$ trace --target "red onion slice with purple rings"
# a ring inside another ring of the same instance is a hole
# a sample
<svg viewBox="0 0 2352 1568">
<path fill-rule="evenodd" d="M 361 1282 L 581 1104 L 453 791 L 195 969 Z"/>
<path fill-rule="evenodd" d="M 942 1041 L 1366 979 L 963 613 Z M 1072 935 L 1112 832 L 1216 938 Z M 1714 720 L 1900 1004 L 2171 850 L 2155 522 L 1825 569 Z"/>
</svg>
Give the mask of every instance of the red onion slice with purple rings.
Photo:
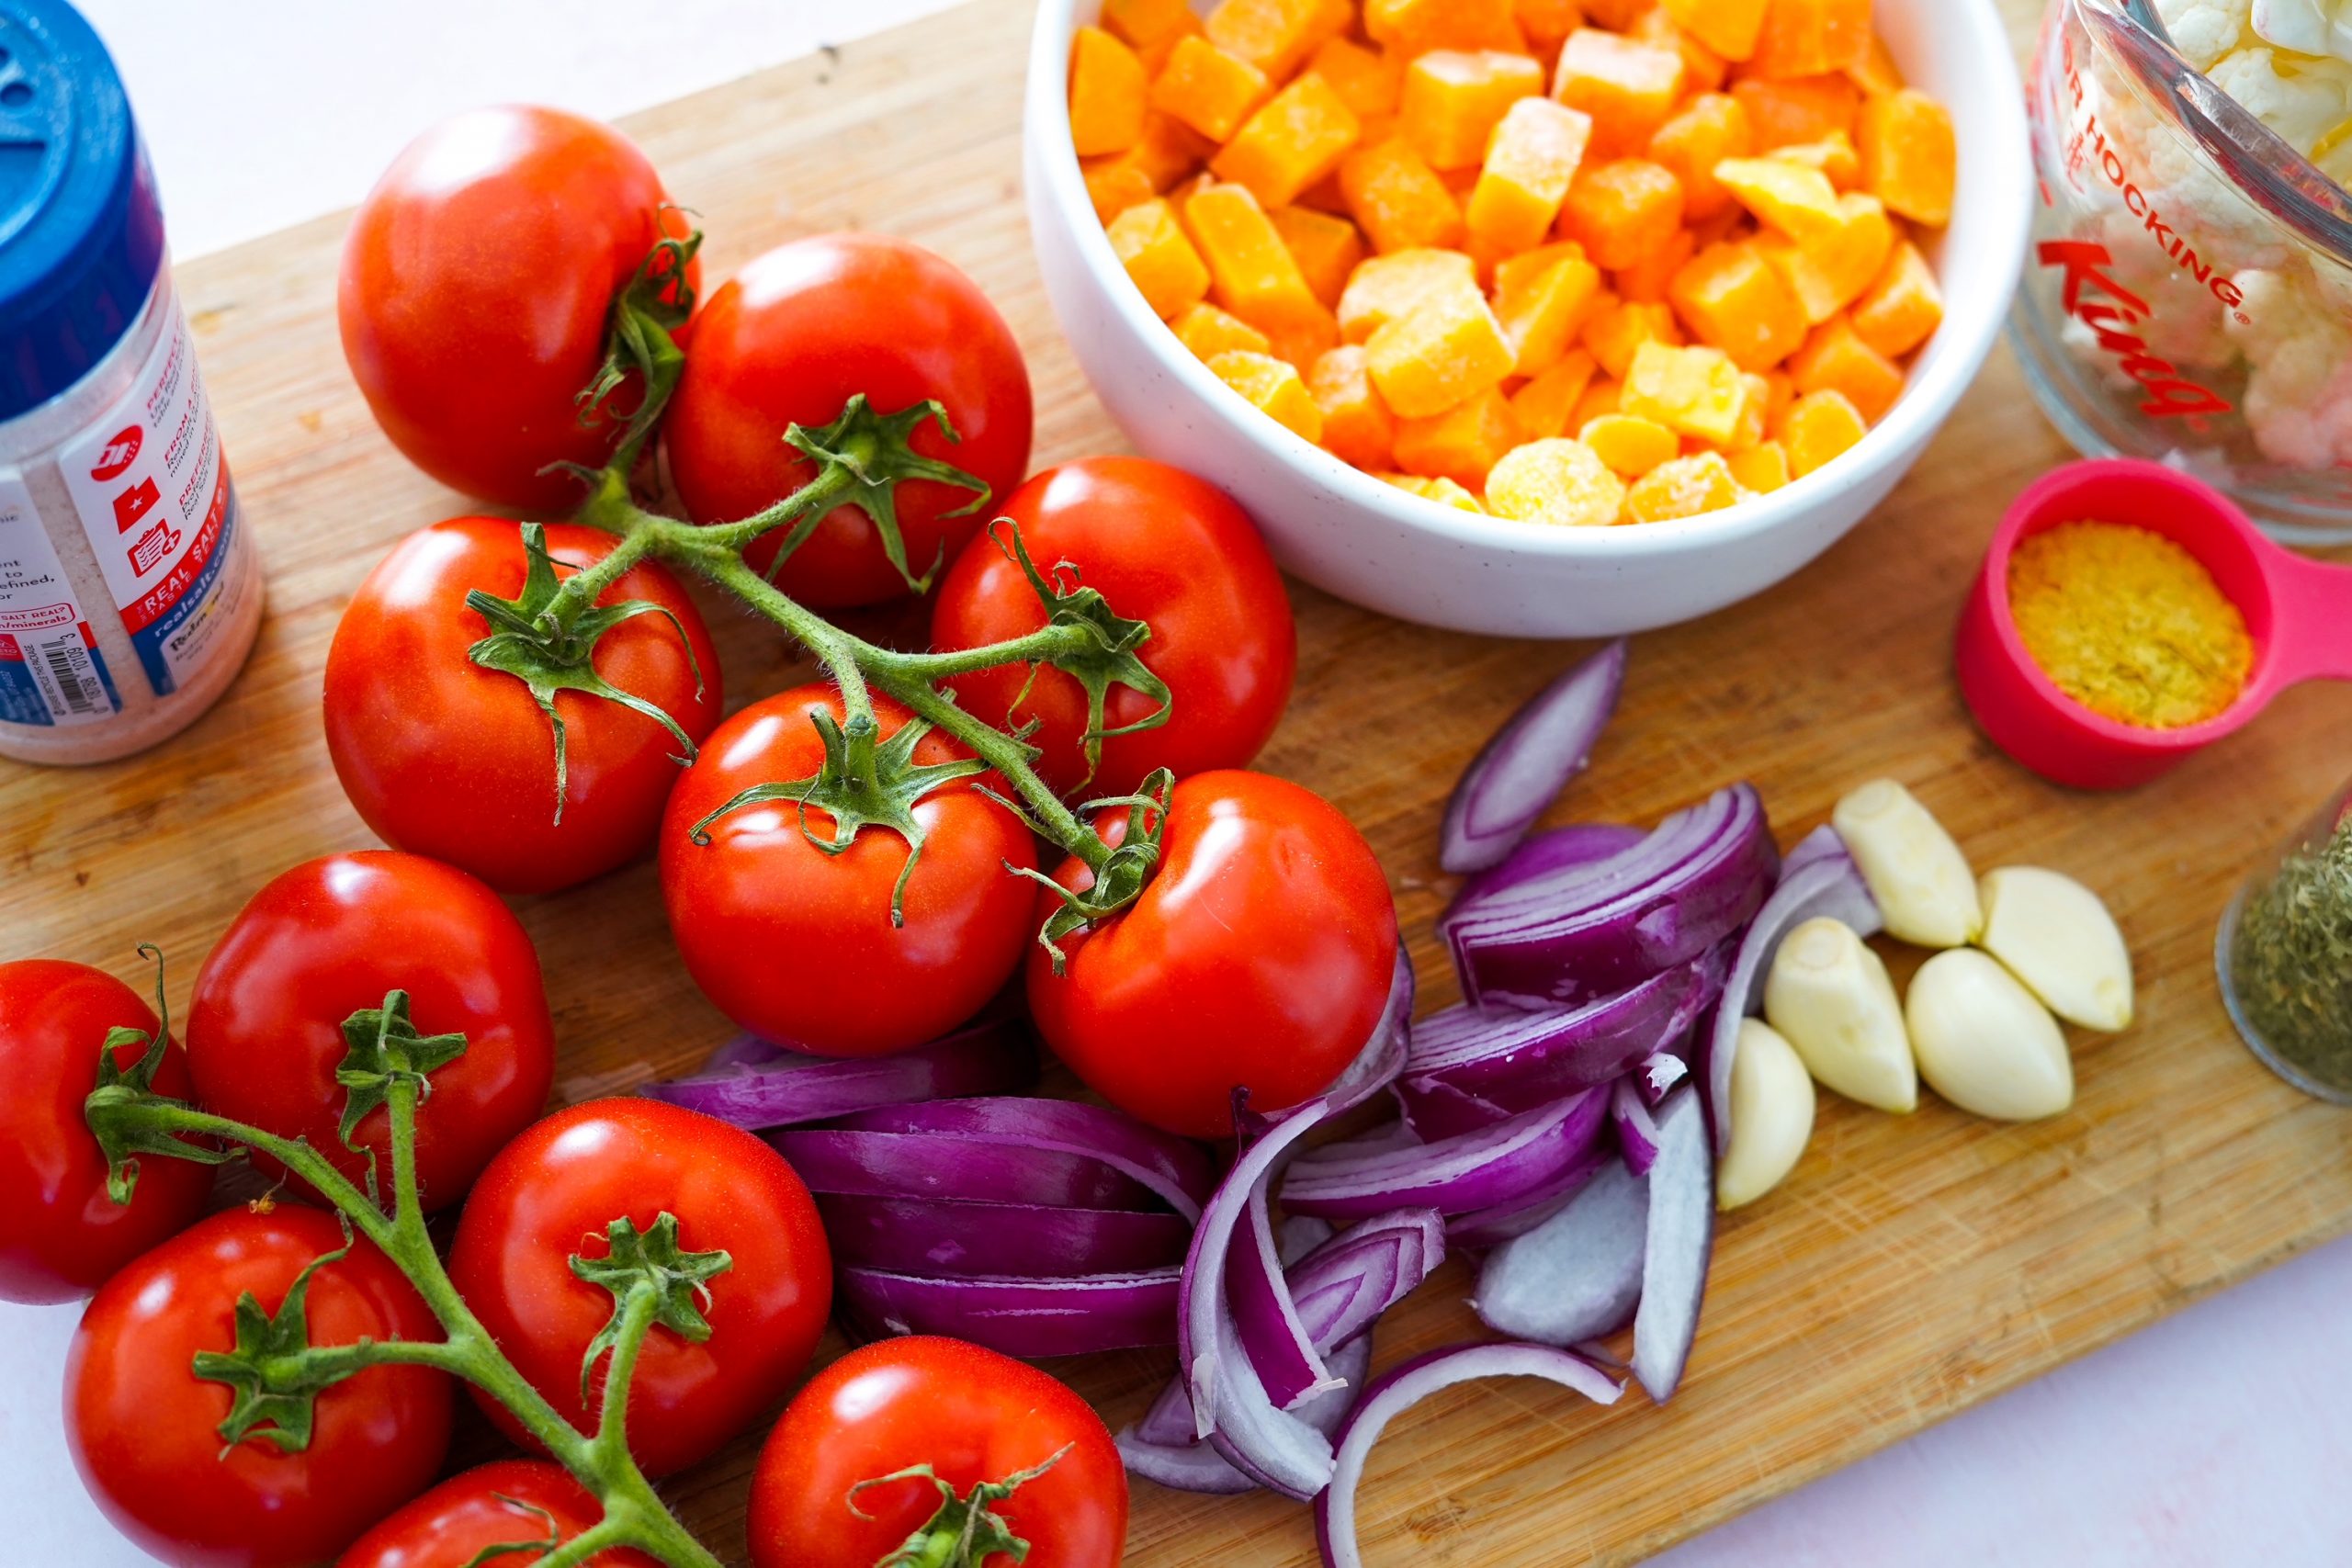
<svg viewBox="0 0 2352 1568">
<path fill-rule="evenodd" d="M 816 1200 L 829 1242 L 838 1260 L 899 1272 L 967 1277 L 1007 1276 L 1044 1278 L 1139 1271 L 1181 1265 L 1191 1239 L 1192 1224 L 1170 1213 L 989 1203 L 953 1200 L 820 1193 Z"/>
<path fill-rule="evenodd" d="M 860 1329 L 876 1337 L 919 1334 L 961 1338 L 1013 1357 L 1034 1359 L 1168 1345 L 1173 1341 L 1182 1270 L 1172 1268 L 1132 1273 L 1048 1279 L 995 1277 L 953 1278 L 921 1276 L 852 1265 L 836 1271 L 837 1289 L 847 1315 Z"/>
<path fill-rule="evenodd" d="M 965 1096 L 1001 1094 L 1034 1083 L 1038 1066 L 1025 1028 L 1017 1018 L 1001 1017 L 971 1025 L 941 1040 L 895 1055 L 870 1058 L 828 1058 L 797 1055 L 747 1035 L 722 1048 L 702 1074 L 645 1086 L 646 1095 L 755 1131 L 822 1121 L 886 1106 Z"/>
<path fill-rule="evenodd" d="M 1401 1206 L 1427 1206 L 1452 1216 L 1527 1202 L 1552 1188 L 1590 1146 L 1605 1123 L 1607 1091 L 1594 1089 L 1486 1129 L 1430 1144 L 1363 1152 L 1346 1144 L 1330 1145 L 1293 1161 L 1283 1189 L 1284 1209 L 1341 1222 L 1363 1218 Z"/>
<path fill-rule="evenodd" d="M 1619 638 L 1564 673 L 1522 706 L 1489 741 L 1463 774 L 1448 804 L 1441 829 L 1441 865 L 1449 872 L 1469 874 L 1501 862 L 1574 776 L 1583 771 L 1617 706 L 1627 660 L 1627 642 Z"/>
<path fill-rule="evenodd" d="M 1023 1097 L 994 1097 L 882 1107 L 838 1119 L 832 1127 L 842 1132 L 964 1139 L 975 1144 L 1078 1156 L 1100 1160 L 1146 1188 L 1187 1219 L 1195 1219 L 1216 1183 L 1214 1163 L 1202 1146 L 1151 1127 L 1116 1110 L 1079 1101 Z"/>
<path fill-rule="evenodd" d="M 1615 1332 L 1632 1321 L 1641 1294 L 1647 1231 L 1648 1185 L 1614 1160 L 1544 1224 L 1493 1250 L 1482 1265 L 1473 1307 L 1483 1322 L 1507 1335 L 1557 1345 L 1573 1345 Z"/>
<path fill-rule="evenodd" d="M 1657 1154 L 1648 1176 L 1648 1196 L 1641 1299 L 1635 1317 L 1632 1366 L 1636 1378 L 1657 1404 L 1666 1404 L 1678 1387 L 1695 1340 L 1712 1253 L 1715 1208 L 1713 1155 L 1696 1091 L 1686 1089 L 1671 1097 L 1657 1119 Z"/>
</svg>

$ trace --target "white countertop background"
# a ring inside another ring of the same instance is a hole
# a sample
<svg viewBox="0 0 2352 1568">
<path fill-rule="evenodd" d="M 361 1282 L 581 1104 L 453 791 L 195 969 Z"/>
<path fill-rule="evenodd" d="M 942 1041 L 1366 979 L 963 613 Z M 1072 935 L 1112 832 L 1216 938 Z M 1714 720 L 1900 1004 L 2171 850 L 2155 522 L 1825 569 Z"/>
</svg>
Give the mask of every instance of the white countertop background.
<svg viewBox="0 0 2352 1568">
<path fill-rule="evenodd" d="M 2309 1256 L 1754 1513 L 1657 1560 L 1670 1568 L 2347 1568 L 2352 1545 L 2352 1241 Z M 176 255 L 198 255 L 355 202 L 409 137 L 449 111 L 489 101 L 536 100 L 609 118 L 945 7 L 941 0 L 409 0 L 396 7 L 333 0 L 81 0 L 116 55 L 154 158 Z M 64 1450 L 59 1416 L 62 1367 L 77 1309 L 0 1307 L 0 1517 L 9 1520 L 7 1561 L 29 1568 L 137 1568 L 148 1559 L 113 1533 L 86 1501 Z"/>
</svg>

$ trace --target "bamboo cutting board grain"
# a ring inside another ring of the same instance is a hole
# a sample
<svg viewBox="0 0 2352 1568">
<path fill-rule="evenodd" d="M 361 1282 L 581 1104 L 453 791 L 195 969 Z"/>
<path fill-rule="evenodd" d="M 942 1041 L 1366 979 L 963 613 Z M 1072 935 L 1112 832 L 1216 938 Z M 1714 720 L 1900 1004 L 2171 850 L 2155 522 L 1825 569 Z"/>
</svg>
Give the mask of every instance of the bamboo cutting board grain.
<svg viewBox="0 0 2352 1568">
<path fill-rule="evenodd" d="M 2001 504 L 2064 453 L 2001 352 L 1914 476 L 1879 513 L 1794 583 L 1698 625 L 1637 639 L 1623 713 L 1560 814 L 1645 824 L 1737 776 L 1758 784 L 1787 843 L 1866 776 L 1904 778 L 1984 865 L 2026 861 L 2069 870 L 2111 898 L 2141 968 L 2141 1022 L 2120 1038 L 2076 1038 L 2079 1103 L 2054 1122 L 2007 1129 L 1933 1103 L 1894 1119 L 1826 1098 L 1814 1147 L 1783 1190 L 1725 1224 L 1685 1392 L 1661 1412 L 1634 1392 L 1605 1416 L 1550 1387 L 1512 1382 L 1456 1390 L 1398 1422 L 1374 1458 L 1363 1524 L 1375 1564 L 1627 1563 L 2341 1233 L 2352 1223 L 2352 1118 L 2301 1099 L 2259 1068 L 2229 1034 L 2211 974 L 2213 923 L 2245 864 L 2352 768 L 2352 694 L 2303 689 L 2249 733 L 2137 795 L 2086 797 L 2040 784 L 1992 750 L 1969 725 L 1950 677 L 1950 629 Z M 270 610 L 254 660 L 215 712 L 149 756 L 84 772 L 0 766 L 5 953 L 100 963 L 145 987 L 134 944 L 164 945 L 177 1008 L 208 946 L 257 885 L 302 857 L 370 843 L 328 768 L 316 712 L 325 649 L 347 594 L 401 534 L 466 507 L 405 465 L 374 428 L 343 367 L 332 319 L 339 216 L 179 269 L 241 491 L 268 570 Z M 970 269 L 1014 323 L 1036 381 L 1039 464 L 1120 445 L 1061 344 L 1030 258 L 1017 179 L 1019 85 L 1030 17 L 1023 0 L 986 1 L 632 118 L 628 125 L 707 230 L 710 279 L 784 239 L 845 226 L 907 234 Z M 1377 618 L 1295 584 L 1303 649 L 1297 698 L 1261 765 L 1324 792 L 1364 829 L 1391 874 L 1430 1008 L 1454 995 L 1430 926 L 1451 886 L 1435 866 L 1435 816 L 1460 766 L 1515 705 L 1581 650 L 1440 635 Z M 524 907 L 553 989 L 567 1102 L 691 1068 L 729 1032 L 675 963 L 649 865 Z M 1129 1561 L 1149 1568 L 1310 1563 L 1308 1511 L 1271 1496 L 1202 1500 L 1137 1484 Z M 668 1489 L 723 1554 L 738 1561 L 754 1433 Z M 1476 1334 L 1458 1262 L 1381 1326 L 1380 1364 Z M 743 615 L 713 606 L 731 705 L 786 684 L 795 660 Z M 1117 1424 L 1136 1416 L 1172 1359 L 1140 1352 L 1057 1366 Z M 2039 6 L 2002 0 L 2022 51 Z"/>
</svg>

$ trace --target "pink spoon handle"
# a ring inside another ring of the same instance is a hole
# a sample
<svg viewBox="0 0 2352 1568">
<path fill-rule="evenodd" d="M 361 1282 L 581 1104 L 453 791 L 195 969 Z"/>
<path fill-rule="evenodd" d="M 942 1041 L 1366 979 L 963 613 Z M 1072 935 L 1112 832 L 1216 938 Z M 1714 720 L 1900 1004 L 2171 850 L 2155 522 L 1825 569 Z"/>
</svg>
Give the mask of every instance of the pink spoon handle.
<svg viewBox="0 0 2352 1568">
<path fill-rule="evenodd" d="M 2276 618 L 2278 689 L 2314 678 L 2352 680 L 2352 567 L 2330 564 L 2279 551 L 2269 567 Z"/>
</svg>

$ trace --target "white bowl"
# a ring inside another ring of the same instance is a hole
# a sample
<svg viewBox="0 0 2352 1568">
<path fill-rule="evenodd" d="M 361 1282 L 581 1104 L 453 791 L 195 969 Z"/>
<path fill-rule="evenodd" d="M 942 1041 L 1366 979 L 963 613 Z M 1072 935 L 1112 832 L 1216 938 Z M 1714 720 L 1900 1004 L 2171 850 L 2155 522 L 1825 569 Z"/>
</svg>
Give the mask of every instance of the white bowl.
<svg viewBox="0 0 2352 1568">
<path fill-rule="evenodd" d="M 1995 0 L 1878 0 L 1877 25 L 1909 81 L 1951 108 L 1961 152 L 1954 222 L 1929 252 L 1945 292 L 1946 322 L 1912 368 L 1905 396 L 1858 446 L 1809 477 L 1734 510 L 1680 521 L 1606 528 L 1556 528 L 1472 514 L 1409 494 L 1350 467 L 1259 412 L 1184 349 L 1133 288 L 1093 212 L 1075 155 L 1066 109 L 1067 62 L 1073 28 L 1097 15 L 1100 0 L 1040 0 L 1028 73 L 1023 176 L 1035 246 L 1049 297 L 1078 359 L 1112 416 L 1140 452 L 1199 474 L 1230 492 L 1258 521 L 1281 563 L 1313 584 L 1373 609 L 1431 626 L 1498 635 L 1566 637 L 1624 634 L 1693 619 L 1766 590 L 1811 562 L 1866 515 L 1906 473 L 1985 361 L 2023 265 L 2033 188 L 2021 85 Z"/>
</svg>

